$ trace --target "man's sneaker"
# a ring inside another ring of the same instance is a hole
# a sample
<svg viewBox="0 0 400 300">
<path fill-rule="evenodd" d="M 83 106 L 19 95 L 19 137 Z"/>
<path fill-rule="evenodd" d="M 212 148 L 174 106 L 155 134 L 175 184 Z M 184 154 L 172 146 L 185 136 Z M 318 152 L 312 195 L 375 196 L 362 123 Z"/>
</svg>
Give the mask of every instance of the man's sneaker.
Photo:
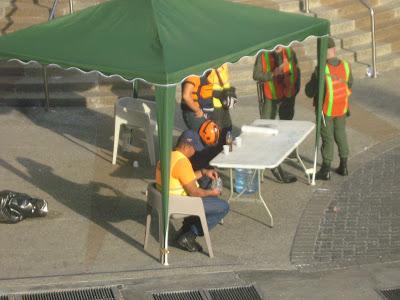
<svg viewBox="0 0 400 300">
<path fill-rule="evenodd" d="M 178 246 L 184 250 L 186 250 L 190 252 L 196 252 L 201 251 L 203 250 L 201 245 L 196 242 L 196 235 L 190 230 L 180 235 L 176 242 L 177 242 Z"/>
</svg>

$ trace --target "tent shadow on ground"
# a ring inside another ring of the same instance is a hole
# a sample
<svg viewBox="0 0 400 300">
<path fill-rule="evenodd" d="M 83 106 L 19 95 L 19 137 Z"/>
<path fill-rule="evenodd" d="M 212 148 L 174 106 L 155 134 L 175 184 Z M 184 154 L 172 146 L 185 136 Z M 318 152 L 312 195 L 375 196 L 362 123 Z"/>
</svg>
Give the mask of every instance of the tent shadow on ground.
<svg viewBox="0 0 400 300">
<path fill-rule="evenodd" d="M 87 184 L 76 183 L 56 175 L 51 167 L 37 162 L 28 158 L 18 157 L 17 161 L 26 168 L 28 175 L 22 172 L 3 160 L 0 160 L 0 165 L 11 172 L 50 195 L 54 199 L 88 220 L 93 222 L 111 234 L 127 243 L 140 251 L 156 260 L 158 259 L 144 251 L 142 242 L 138 241 L 112 224 L 128 220 L 132 220 L 143 225 L 145 221 L 146 203 L 142 200 L 130 197 L 122 193 L 118 190 L 106 184 L 99 182 L 91 182 Z M 92 249 L 87 250 L 97 253 L 102 245 L 104 239 L 99 239 L 99 236 L 92 235 L 94 240 L 90 241 Z M 90 231 L 88 236 L 91 237 Z"/>
<path fill-rule="evenodd" d="M 108 162 L 111 170 L 112 166 L 111 164 L 112 156 L 114 129 L 114 118 L 97 110 L 87 109 L 80 107 L 58 108 L 52 109 L 47 112 L 43 109 L 39 107 L 11 107 L 1 107 L 0 114 L 8 114 L 16 109 L 37 126 L 48 129 L 79 147 Z M 146 145 L 144 133 L 139 130 L 135 130 L 135 136 L 134 141 L 135 153 L 131 152 L 124 153 L 119 146 L 117 164 L 121 170 L 117 169 L 112 176 L 128 178 L 132 173 L 132 164 L 133 160 L 138 160 L 145 171 L 149 169 L 150 165 Z M 153 175 L 149 176 L 144 172 L 144 178 L 153 178 Z M 87 145 L 92 145 L 96 147 L 96 151 Z"/>
</svg>

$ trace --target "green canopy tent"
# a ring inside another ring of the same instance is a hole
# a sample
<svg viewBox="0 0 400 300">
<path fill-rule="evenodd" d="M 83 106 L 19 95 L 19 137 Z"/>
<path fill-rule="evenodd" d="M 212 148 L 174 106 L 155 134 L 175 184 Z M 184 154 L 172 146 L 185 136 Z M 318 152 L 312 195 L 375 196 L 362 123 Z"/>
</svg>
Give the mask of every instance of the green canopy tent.
<svg viewBox="0 0 400 300">
<path fill-rule="evenodd" d="M 244 56 L 253 56 L 263 49 L 270 50 L 279 45 L 287 46 L 294 41 L 302 41 L 311 36 L 318 36 L 319 74 L 324 74 L 327 40 L 330 25 L 327 20 L 219 0 L 112 0 L 82 11 L 0 37 L 0 59 L 17 59 L 23 62 L 36 61 L 46 66 L 55 64 L 64 68 L 77 68 L 83 71 L 97 71 L 107 76 L 118 75 L 127 80 L 141 79 L 156 85 L 157 120 L 159 128 L 160 160 L 161 160 L 164 233 L 168 232 L 168 199 L 169 173 L 176 85 L 186 77 L 193 74 L 199 75 L 208 69 L 217 67 L 226 62 L 235 62 Z M 161 259 L 164 265 L 168 265 L 168 240 L 161 246 Z M 316 143 L 314 167 L 315 171 L 321 119 L 320 112 L 317 117 Z M 321 94 L 317 110 L 321 112 L 322 98 Z M 323 88 L 323 77 L 319 76 L 319 86 Z"/>
</svg>

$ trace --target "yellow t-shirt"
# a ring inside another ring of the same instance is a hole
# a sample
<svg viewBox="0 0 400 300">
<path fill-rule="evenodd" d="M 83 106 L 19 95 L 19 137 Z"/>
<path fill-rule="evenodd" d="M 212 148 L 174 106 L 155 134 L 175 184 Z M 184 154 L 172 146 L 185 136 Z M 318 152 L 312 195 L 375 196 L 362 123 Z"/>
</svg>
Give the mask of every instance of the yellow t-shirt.
<svg viewBox="0 0 400 300">
<path fill-rule="evenodd" d="M 179 151 L 173 151 L 171 154 L 171 159 L 170 182 L 170 191 L 171 193 L 178 190 L 183 188 L 183 186 L 197 179 L 191 164 L 188 158 Z M 161 186 L 161 175 L 160 162 L 158 162 L 156 169 L 156 182 L 158 186 Z"/>
</svg>

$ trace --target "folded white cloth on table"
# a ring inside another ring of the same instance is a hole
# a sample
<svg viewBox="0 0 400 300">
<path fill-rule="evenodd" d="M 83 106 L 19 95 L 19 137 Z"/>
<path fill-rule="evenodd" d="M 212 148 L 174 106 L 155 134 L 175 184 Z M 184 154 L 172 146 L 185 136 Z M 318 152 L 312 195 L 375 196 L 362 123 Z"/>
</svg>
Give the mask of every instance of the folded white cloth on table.
<svg viewBox="0 0 400 300">
<path fill-rule="evenodd" d="M 247 125 L 243 125 L 241 128 L 242 133 L 257 133 L 269 135 L 278 135 L 279 132 L 277 128 L 266 127 L 252 126 Z"/>
</svg>

